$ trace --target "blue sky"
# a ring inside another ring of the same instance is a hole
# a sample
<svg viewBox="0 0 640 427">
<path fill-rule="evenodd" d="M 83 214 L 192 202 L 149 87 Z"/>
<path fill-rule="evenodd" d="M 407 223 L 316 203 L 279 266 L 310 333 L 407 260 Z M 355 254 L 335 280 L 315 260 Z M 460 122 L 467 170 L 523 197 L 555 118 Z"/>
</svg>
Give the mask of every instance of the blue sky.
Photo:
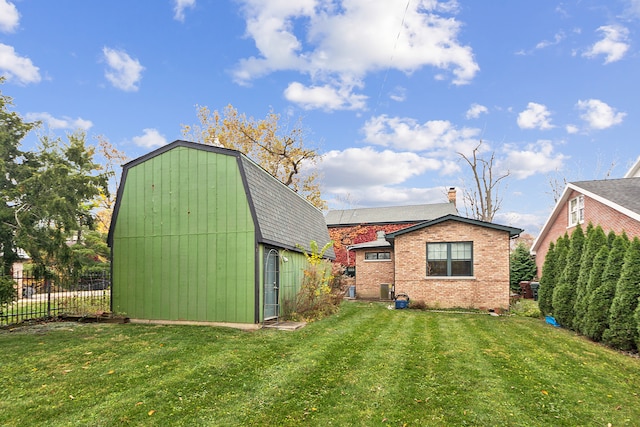
<svg viewBox="0 0 640 427">
<path fill-rule="evenodd" d="M 0 0 L 0 74 L 8 78 L 1 91 L 14 98 L 14 109 L 28 120 L 42 120 L 46 126 L 41 131 L 62 135 L 82 127 L 92 139 L 101 134 L 132 159 L 183 136 L 181 127 L 197 123 L 196 105 L 222 110 L 228 103 L 249 116 L 264 118 L 271 109 L 291 124 L 301 117 L 308 143 L 324 154 L 320 166 L 324 197 L 333 209 L 446 202 L 446 188 L 471 186 L 470 176 L 458 153 L 469 154 L 481 139 L 485 149 L 495 152 L 496 172 L 511 172 L 502 189 L 503 204 L 494 222 L 520 227 L 535 235 L 553 208 L 552 181 L 621 178 L 640 154 L 640 56 L 639 41 L 640 0 L 517 1 L 355 0 L 182 0 L 85 2 L 71 1 Z M 457 199 L 461 215 L 465 213 L 460 190 Z M 36 140 L 33 134 L 24 143 L 27 147 Z"/>
</svg>

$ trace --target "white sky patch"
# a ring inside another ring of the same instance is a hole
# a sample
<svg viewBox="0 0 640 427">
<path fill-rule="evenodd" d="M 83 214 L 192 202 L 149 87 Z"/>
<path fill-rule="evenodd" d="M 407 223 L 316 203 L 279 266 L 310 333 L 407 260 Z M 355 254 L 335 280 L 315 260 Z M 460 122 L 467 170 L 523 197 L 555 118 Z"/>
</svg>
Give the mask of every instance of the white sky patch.
<svg viewBox="0 0 640 427">
<path fill-rule="evenodd" d="M 569 124 L 565 126 L 566 132 L 569 134 L 575 134 L 579 132 L 579 127 L 575 125 L 571 124 Z"/>
<path fill-rule="evenodd" d="M 185 9 L 189 8 L 193 9 L 196 4 L 196 0 L 174 0 L 175 4 L 174 9 L 174 19 L 183 23 L 185 19 Z"/>
<path fill-rule="evenodd" d="M 103 54 L 109 68 L 105 72 L 105 76 L 113 86 L 124 91 L 137 91 L 139 83 L 142 77 L 142 72 L 144 68 L 137 59 L 131 58 L 125 51 L 103 47 Z"/>
<path fill-rule="evenodd" d="M 618 112 L 612 107 L 600 100 L 594 99 L 587 100 L 579 100 L 575 106 L 583 113 L 579 116 L 587 122 L 589 128 L 599 130 L 608 128 L 621 123 L 626 115 L 624 112 Z"/>
<path fill-rule="evenodd" d="M 504 148 L 506 152 L 506 158 L 500 162 L 499 169 L 508 170 L 515 179 L 524 179 L 536 174 L 542 174 L 561 169 L 564 162 L 568 157 L 560 153 L 555 153 L 553 145 L 550 140 L 541 140 L 528 145 L 525 149 L 521 150 L 511 145 L 506 145 Z"/>
<path fill-rule="evenodd" d="M 482 114 L 487 114 L 489 109 L 485 106 L 480 104 L 475 103 L 470 106 L 465 115 L 466 119 L 476 119 Z"/>
<path fill-rule="evenodd" d="M 234 71 L 234 78 L 238 84 L 247 84 L 252 80 L 276 71 L 293 70 L 309 76 L 315 85 L 329 84 L 344 88 L 356 89 L 360 81 L 370 72 L 392 68 L 408 74 L 427 66 L 446 71 L 454 85 L 468 84 L 479 70 L 470 47 L 462 45 L 457 39 L 462 24 L 454 16 L 457 10 L 456 1 L 413 1 L 407 6 L 397 2 L 361 0 L 341 0 L 331 1 L 317 0 L 283 1 L 243 0 L 247 36 L 254 40 L 259 55 L 241 59 Z"/>
<path fill-rule="evenodd" d="M 19 14 L 17 9 L 14 4 L 6 0 L 0 0 L 0 32 L 10 33 L 14 32 L 18 28 L 19 22 Z"/>
<path fill-rule="evenodd" d="M 564 32 L 560 31 L 554 35 L 554 39 L 552 41 L 548 40 L 544 40 L 538 43 L 535 47 L 535 49 L 543 49 L 548 47 L 551 46 L 560 44 L 565 38 L 565 36 Z"/>
<path fill-rule="evenodd" d="M 370 146 L 361 148 L 349 148 L 345 150 L 333 150 L 325 153 L 318 167 L 323 176 L 323 185 L 329 188 L 339 188 L 347 185 L 351 188 L 358 188 L 374 186 L 401 184 L 412 177 L 418 176 L 428 171 L 436 171 L 442 168 L 442 163 L 437 160 L 423 157 L 415 153 L 403 152 L 395 152 L 390 150 L 378 151 Z"/>
<path fill-rule="evenodd" d="M 434 154 L 443 155 L 455 155 L 456 150 L 466 152 L 468 147 L 477 144 L 480 129 L 474 128 L 456 128 L 451 122 L 443 120 L 436 120 L 420 123 L 411 118 L 391 117 L 383 115 L 370 118 L 364 125 L 362 130 L 365 135 L 365 140 L 372 144 L 416 152 L 430 151 Z"/>
<path fill-rule="evenodd" d="M 533 102 L 529 102 L 526 109 L 519 114 L 517 120 L 518 126 L 523 129 L 534 129 L 547 130 L 553 128 L 550 119 L 551 114 L 544 105 Z"/>
<path fill-rule="evenodd" d="M 344 110 L 358 110 L 365 107 L 367 97 L 364 95 L 353 94 L 350 87 L 342 88 L 337 88 L 329 85 L 315 86 L 308 87 L 298 82 L 292 82 L 285 90 L 284 94 L 286 99 L 301 106 L 303 109 Z"/>
<path fill-rule="evenodd" d="M 500 224 L 525 229 L 527 233 L 537 235 L 540 229 L 546 220 L 546 216 L 527 213 L 509 212 L 504 212 L 498 211 L 494 218 L 494 222 Z"/>
<path fill-rule="evenodd" d="M 38 67 L 33 65 L 32 61 L 29 58 L 20 56 L 16 53 L 14 47 L 0 43 L 0 75 L 6 77 L 8 81 L 16 80 L 21 84 L 37 83 L 41 81 L 41 78 Z"/>
<path fill-rule="evenodd" d="M 34 112 L 25 114 L 25 119 L 28 121 L 41 121 L 48 126 L 52 130 L 61 129 L 78 130 L 76 129 L 88 130 L 94 125 L 90 120 L 83 119 L 79 117 L 74 119 L 64 116 L 61 118 L 57 118 L 46 112 Z"/>
<path fill-rule="evenodd" d="M 146 128 L 142 130 L 144 134 L 141 136 L 136 136 L 132 138 L 133 143 L 141 147 L 148 148 L 153 148 L 162 146 L 167 144 L 166 138 L 158 132 L 158 130 L 151 128 Z"/>
<path fill-rule="evenodd" d="M 403 102 L 405 101 L 407 96 L 407 92 L 406 88 L 397 85 L 389 95 L 390 99 L 397 102 Z"/>
<path fill-rule="evenodd" d="M 598 31 L 603 34 L 603 39 L 597 42 L 587 51 L 582 55 L 591 59 L 600 55 L 605 55 L 604 65 L 621 60 L 624 56 L 630 47 L 629 40 L 629 31 L 626 27 L 619 25 L 606 25 L 598 28 Z"/>
</svg>

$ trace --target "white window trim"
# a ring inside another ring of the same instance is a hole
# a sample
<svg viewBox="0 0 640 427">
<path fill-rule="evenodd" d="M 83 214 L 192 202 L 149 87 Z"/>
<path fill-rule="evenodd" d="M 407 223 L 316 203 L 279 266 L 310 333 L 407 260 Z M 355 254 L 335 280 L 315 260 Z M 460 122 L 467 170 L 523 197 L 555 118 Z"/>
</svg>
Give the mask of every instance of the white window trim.
<svg viewBox="0 0 640 427">
<path fill-rule="evenodd" d="M 580 195 L 568 201 L 568 227 L 573 227 L 579 224 L 584 224 L 584 195 Z M 571 206 L 575 203 L 575 208 Z M 574 213 L 576 218 L 574 219 Z"/>
</svg>

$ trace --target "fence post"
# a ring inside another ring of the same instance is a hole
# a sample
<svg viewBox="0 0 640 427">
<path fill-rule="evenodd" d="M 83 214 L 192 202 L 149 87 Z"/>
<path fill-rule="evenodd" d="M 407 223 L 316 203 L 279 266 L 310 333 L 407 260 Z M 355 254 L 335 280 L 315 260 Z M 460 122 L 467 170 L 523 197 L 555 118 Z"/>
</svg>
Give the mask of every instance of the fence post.
<svg viewBox="0 0 640 427">
<path fill-rule="evenodd" d="M 50 279 L 45 279 L 45 285 L 47 292 L 47 317 L 51 319 L 51 284 Z"/>
</svg>

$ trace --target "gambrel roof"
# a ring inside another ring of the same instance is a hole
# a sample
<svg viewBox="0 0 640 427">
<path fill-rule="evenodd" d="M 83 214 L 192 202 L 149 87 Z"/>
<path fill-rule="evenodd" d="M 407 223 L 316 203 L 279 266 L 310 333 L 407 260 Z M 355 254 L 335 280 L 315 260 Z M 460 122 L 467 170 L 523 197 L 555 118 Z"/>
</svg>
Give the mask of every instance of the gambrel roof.
<svg viewBox="0 0 640 427">
<path fill-rule="evenodd" d="M 255 225 L 257 241 L 290 250 L 299 251 L 298 245 L 310 252 L 310 241 L 316 241 L 320 248 L 331 240 L 321 211 L 270 174 L 242 153 L 234 150 L 180 140 L 176 140 L 124 165 L 108 239 L 109 245 L 112 244 L 114 226 L 117 220 L 123 189 L 130 169 L 157 156 L 179 147 L 205 151 L 221 155 L 236 157 Z M 336 257 L 332 247 L 324 253 L 329 258 Z"/>
</svg>

